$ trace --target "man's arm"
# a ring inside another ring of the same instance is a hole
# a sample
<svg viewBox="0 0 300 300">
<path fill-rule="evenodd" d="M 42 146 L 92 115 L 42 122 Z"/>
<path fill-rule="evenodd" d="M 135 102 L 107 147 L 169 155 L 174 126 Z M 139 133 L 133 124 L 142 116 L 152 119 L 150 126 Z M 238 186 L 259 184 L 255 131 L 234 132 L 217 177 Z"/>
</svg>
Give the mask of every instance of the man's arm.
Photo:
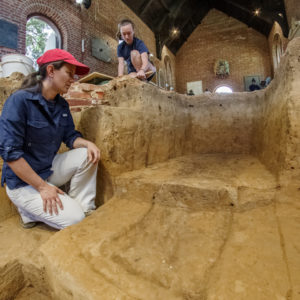
<svg viewBox="0 0 300 300">
<path fill-rule="evenodd" d="M 123 76 L 124 74 L 124 58 L 122 57 L 118 57 L 118 63 L 119 61 L 118 68 L 118 76 Z"/>
</svg>

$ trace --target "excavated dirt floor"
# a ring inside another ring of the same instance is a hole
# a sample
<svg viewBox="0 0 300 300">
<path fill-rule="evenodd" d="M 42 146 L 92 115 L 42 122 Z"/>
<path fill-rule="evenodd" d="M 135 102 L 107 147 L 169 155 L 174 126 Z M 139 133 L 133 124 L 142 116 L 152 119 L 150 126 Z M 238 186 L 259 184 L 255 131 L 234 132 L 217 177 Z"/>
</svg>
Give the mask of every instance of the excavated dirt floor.
<svg viewBox="0 0 300 300">
<path fill-rule="evenodd" d="M 36 227 L 29 230 L 24 229 L 20 226 L 19 217 L 17 216 L 13 216 L 0 223 L 0 236 L 1 240 L 0 247 L 0 279 L 0 299 L 14 299 L 23 300 L 27 299 L 38 300 L 51 299 L 47 290 L 44 285 L 43 278 L 43 272 L 38 265 L 38 257 L 37 250 L 41 244 L 45 243 L 55 231 L 45 225 L 41 224 Z"/>
<path fill-rule="evenodd" d="M 114 197 L 83 222 L 60 232 L 52 231 L 43 224 L 30 230 L 21 229 L 15 216 L 1 223 L 0 234 L 2 242 L 0 248 L 2 287 L 1 299 L 148 299 L 300 299 L 299 267 L 300 263 L 300 224 L 299 220 L 300 204 L 294 201 L 295 194 L 300 191 L 285 190 L 278 186 L 274 177 L 255 157 L 248 155 L 215 155 L 184 156 L 140 170 L 124 173 L 116 179 L 118 187 Z"/>
<path fill-rule="evenodd" d="M 226 294 L 226 299 L 286 299 L 287 295 L 292 292 L 291 277 L 287 262 L 284 251 L 283 244 L 287 242 L 299 247 L 300 239 L 284 241 L 287 237 L 280 231 L 282 226 L 288 231 L 297 223 L 297 219 L 291 220 L 291 228 L 287 228 L 278 219 L 296 207 L 292 206 L 280 207 L 275 179 L 256 158 L 250 156 L 238 155 L 211 155 L 182 157 L 141 170 L 127 173 L 117 178 L 118 190 L 113 198 L 79 226 L 75 226 L 54 236 L 41 248 L 53 273 L 62 266 L 61 272 L 55 279 L 56 294 L 62 298 L 67 298 L 68 288 L 72 285 L 72 292 L 83 298 L 86 293 L 92 299 L 222 299 Z M 58 244 L 67 249 L 67 253 L 59 251 Z M 91 274 L 91 277 L 84 279 L 86 274 Z M 100 230 L 89 230 L 96 227 Z"/>
<path fill-rule="evenodd" d="M 95 142 L 101 150 L 102 156 L 98 176 L 97 199 L 98 209 L 80 223 L 61 231 L 53 230 L 42 224 L 29 230 L 22 229 L 15 210 L 8 200 L 4 189 L 0 187 L 0 300 L 80 300 L 300 300 L 300 66 L 300 37 L 290 42 L 274 79 L 265 90 L 251 93 L 237 93 L 230 95 L 206 95 L 191 97 L 161 90 L 153 86 L 134 79 L 116 79 L 101 87 L 75 83 L 65 98 L 72 99 L 72 94 L 91 96 L 98 104 L 73 115 L 77 126 L 87 138 Z M 13 77 L 10 87 L 6 88 L 7 80 L 0 81 L 1 95 L 5 96 L 17 86 L 17 77 Z"/>
</svg>

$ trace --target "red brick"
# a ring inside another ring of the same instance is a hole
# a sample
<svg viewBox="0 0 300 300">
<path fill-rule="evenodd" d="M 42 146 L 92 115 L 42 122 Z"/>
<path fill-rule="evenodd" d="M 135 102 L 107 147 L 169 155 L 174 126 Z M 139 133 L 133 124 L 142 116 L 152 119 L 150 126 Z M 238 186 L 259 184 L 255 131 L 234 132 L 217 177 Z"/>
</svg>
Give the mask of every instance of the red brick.
<svg viewBox="0 0 300 300">
<path fill-rule="evenodd" d="M 100 88 L 99 87 L 99 86 L 92 84 L 85 83 L 81 83 L 80 85 L 80 89 L 85 92 L 88 92 L 93 91 Z"/>
<path fill-rule="evenodd" d="M 87 92 L 77 91 L 69 91 L 67 94 L 67 98 L 78 99 L 89 99 L 91 98 L 91 94 Z"/>
<path fill-rule="evenodd" d="M 104 95 L 104 92 L 99 91 L 94 93 L 96 94 L 98 99 L 103 99 Z"/>
<path fill-rule="evenodd" d="M 71 107 L 70 110 L 72 112 L 78 112 L 82 111 L 82 108 L 80 107 Z"/>
<path fill-rule="evenodd" d="M 67 99 L 67 103 L 68 102 L 70 106 L 88 106 L 92 105 L 92 100 L 83 100 L 71 99 Z"/>
</svg>

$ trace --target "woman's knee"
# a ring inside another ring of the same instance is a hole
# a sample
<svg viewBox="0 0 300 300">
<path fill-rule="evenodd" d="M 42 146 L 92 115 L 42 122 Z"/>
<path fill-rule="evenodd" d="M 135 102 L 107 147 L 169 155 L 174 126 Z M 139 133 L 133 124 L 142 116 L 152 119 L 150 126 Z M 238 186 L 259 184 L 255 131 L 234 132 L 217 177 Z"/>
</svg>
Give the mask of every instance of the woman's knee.
<svg viewBox="0 0 300 300">
<path fill-rule="evenodd" d="M 76 151 L 76 155 L 79 159 L 80 157 L 82 161 L 86 160 L 88 157 L 88 153 L 87 148 L 82 147 L 82 148 L 73 149 Z"/>
<path fill-rule="evenodd" d="M 62 225 L 62 228 L 65 228 L 69 226 L 74 225 L 82 221 L 85 217 L 85 215 L 83 211 L 78 211 L 71 214 L 67 217 L 65 219 Z"/>
<path fill-rule="evenodd" d="M 87 148 L 78 148 L 76 149 L 70 150 L 75 152 L 71 155 L 72 163 L 72 164 L 74 167 L 77 166 L 77 168 L 81 168 L 83 166 L 88 164 L 88 153 Z"/>
</svg>

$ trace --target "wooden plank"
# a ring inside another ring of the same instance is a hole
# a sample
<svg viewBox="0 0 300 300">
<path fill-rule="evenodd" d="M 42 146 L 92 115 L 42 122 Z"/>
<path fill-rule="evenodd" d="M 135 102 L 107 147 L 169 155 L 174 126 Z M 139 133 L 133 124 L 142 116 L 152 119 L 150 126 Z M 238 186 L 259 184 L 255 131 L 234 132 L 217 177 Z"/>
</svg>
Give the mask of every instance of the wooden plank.
<svg viewBox="0 0 300 300">
<path fill-rule="evenodd" d="M 92 72 L 94 73 L 89 74 L 82 78 L 78 80 L 78 82 L 83 83 L 89 83 L 99 85 L 103 82 L 107 83 L 109 81 L 113 79 L 114 77 L 101 73 L 97 72 Z M 153 73 L 153 71 L 144 72 L 146 73 L 144 74 L 148 77 L 152 75 Z"/>
<path fill-rule="evenodd" d="M 92 72 L 94 73 L 89 74 L 82 78 L 78 80 L 78 82 L 83 83 L 93 83 L 97 84 L 102 82 L 103 81 L 109 81 L 113 79 L 114 77 L 101 73 L 97 72 Z"/>
</svg>

